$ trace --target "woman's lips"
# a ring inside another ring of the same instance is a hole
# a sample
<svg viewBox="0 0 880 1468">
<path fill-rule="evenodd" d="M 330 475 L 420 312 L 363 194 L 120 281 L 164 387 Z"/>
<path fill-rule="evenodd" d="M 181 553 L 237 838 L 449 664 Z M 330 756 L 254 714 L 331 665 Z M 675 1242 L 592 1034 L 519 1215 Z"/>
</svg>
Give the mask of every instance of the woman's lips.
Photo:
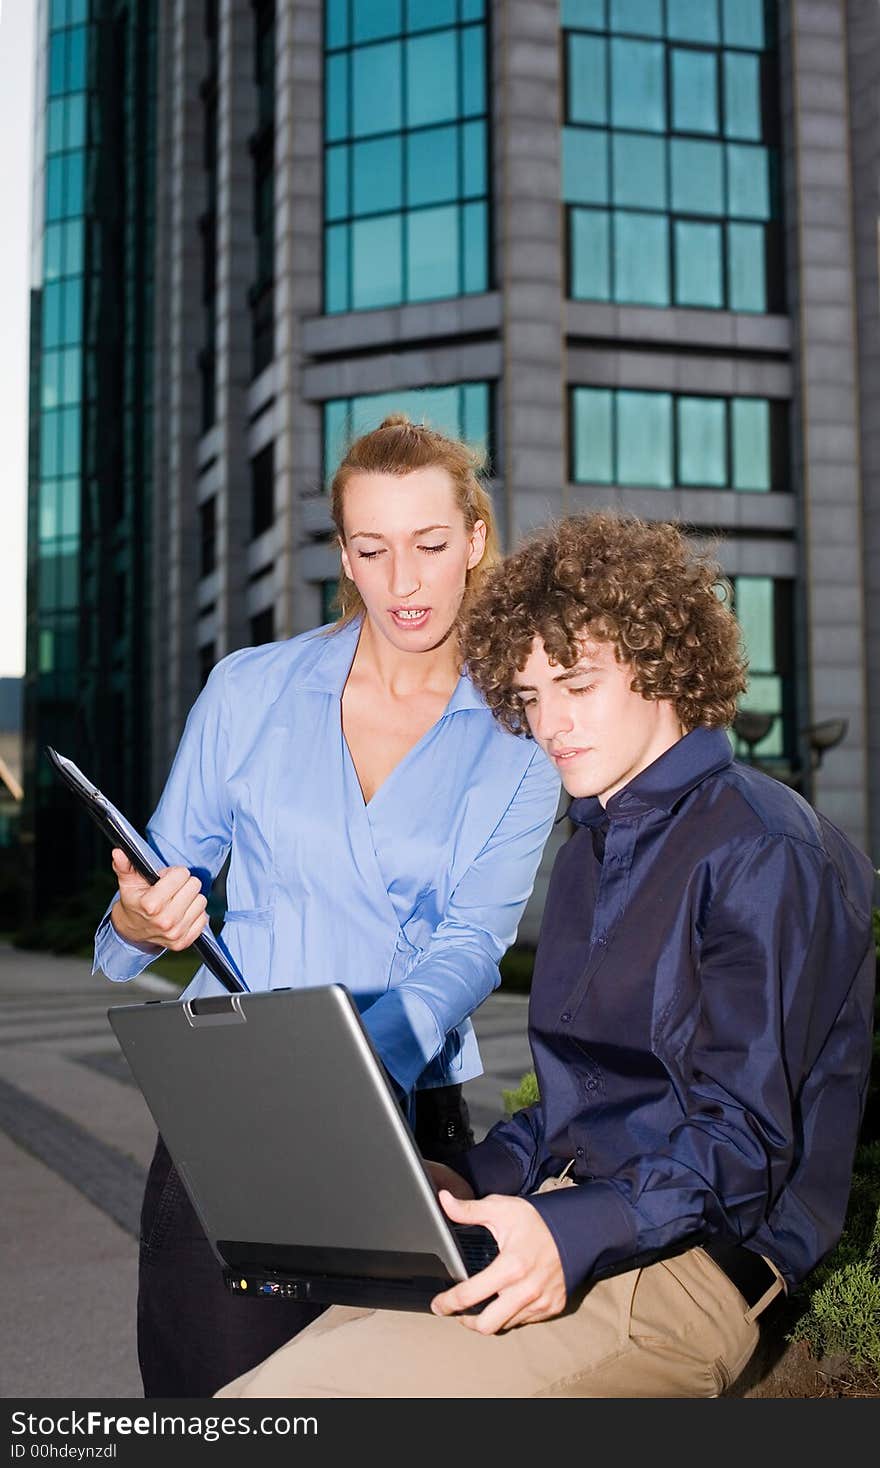
<svg viewBox="0 0 880 1468">
<path fill-rule="evenodd" d="M 418 630 L 424 626 L 430 615 L 430 608 L 391 608 L 390 614 L 396 625 L 403 630 Z"/>
</svg>

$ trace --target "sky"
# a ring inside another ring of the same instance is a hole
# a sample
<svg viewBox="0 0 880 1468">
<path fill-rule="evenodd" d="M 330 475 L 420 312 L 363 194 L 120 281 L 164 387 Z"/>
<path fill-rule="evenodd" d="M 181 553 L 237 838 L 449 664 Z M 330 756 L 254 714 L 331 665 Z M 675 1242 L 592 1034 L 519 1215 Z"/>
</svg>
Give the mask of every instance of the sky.
<svg viewBox="0 0 880 1468">
<path fill-rule="evenodd" d="M 24 674 L 25 571 L 27 479 L 26 474 L 30 224 L 33 111 L 34 31 L 36 0 L 0 0 L 0 198 L 3 212 L 0 230 L 0 677 Z"/>
</svg>

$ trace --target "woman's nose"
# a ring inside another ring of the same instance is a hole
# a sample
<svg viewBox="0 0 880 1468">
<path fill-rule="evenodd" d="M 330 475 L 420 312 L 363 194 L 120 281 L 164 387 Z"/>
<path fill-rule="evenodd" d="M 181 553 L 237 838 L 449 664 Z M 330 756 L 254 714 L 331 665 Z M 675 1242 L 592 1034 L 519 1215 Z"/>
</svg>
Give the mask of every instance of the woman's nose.
<svg viewBox="0 0 880 1468">
<path fill-rule="evenodd" d="M 420 585 L 420 578 L 415 558 L 408 554 L 401 553 L 392 555 L 390 567 L 390 590 L 392 595 L 402 599 L 410 596 L 418 590 Z"/>
</svg>

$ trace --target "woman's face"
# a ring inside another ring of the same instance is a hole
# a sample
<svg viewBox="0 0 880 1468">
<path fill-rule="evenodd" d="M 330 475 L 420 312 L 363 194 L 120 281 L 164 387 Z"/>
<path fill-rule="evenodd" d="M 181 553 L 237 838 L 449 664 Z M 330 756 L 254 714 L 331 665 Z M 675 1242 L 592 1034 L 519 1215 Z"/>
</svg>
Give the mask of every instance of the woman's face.
<svg viewBox="0 0 880 1468">
<path fill-rule="evenodd" d="M 486 536 L 486 524 L 479 520 L 469 532 L 457 502 L 450 474 L 441 467 L 425 467 L 401 476 L 379 473 L 355 473 L 346 482 L 343 506 L 344 540 L 341 553 L 344 573 L 353 581 L 363 601 L 371 624 L 398 650 L 410 652 L 428 652 L 443 643 L 455 623 L 464 592 L 467 572 L 482 559 Z"/>
</svg>

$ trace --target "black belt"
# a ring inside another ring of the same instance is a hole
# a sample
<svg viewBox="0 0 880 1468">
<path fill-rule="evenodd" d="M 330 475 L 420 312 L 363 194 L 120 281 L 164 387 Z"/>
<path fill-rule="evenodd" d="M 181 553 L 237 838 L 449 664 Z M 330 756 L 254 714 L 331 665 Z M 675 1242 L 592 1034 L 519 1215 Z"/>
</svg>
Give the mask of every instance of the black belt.
<svg viewBox="0 0 880 1468">
<path fill-rule="evenodd" d="M 743 1296 L 750 1308 L 754 1307 L 774 1284 L 779 1283 L 779 1277 L 763 1257 L 748 1248 L 725 1241 L 710 1240 L 700 1246 L 720 1267 Z M 780 1294 L 785 1292 L 780 1287 Z"/>
</svg>

